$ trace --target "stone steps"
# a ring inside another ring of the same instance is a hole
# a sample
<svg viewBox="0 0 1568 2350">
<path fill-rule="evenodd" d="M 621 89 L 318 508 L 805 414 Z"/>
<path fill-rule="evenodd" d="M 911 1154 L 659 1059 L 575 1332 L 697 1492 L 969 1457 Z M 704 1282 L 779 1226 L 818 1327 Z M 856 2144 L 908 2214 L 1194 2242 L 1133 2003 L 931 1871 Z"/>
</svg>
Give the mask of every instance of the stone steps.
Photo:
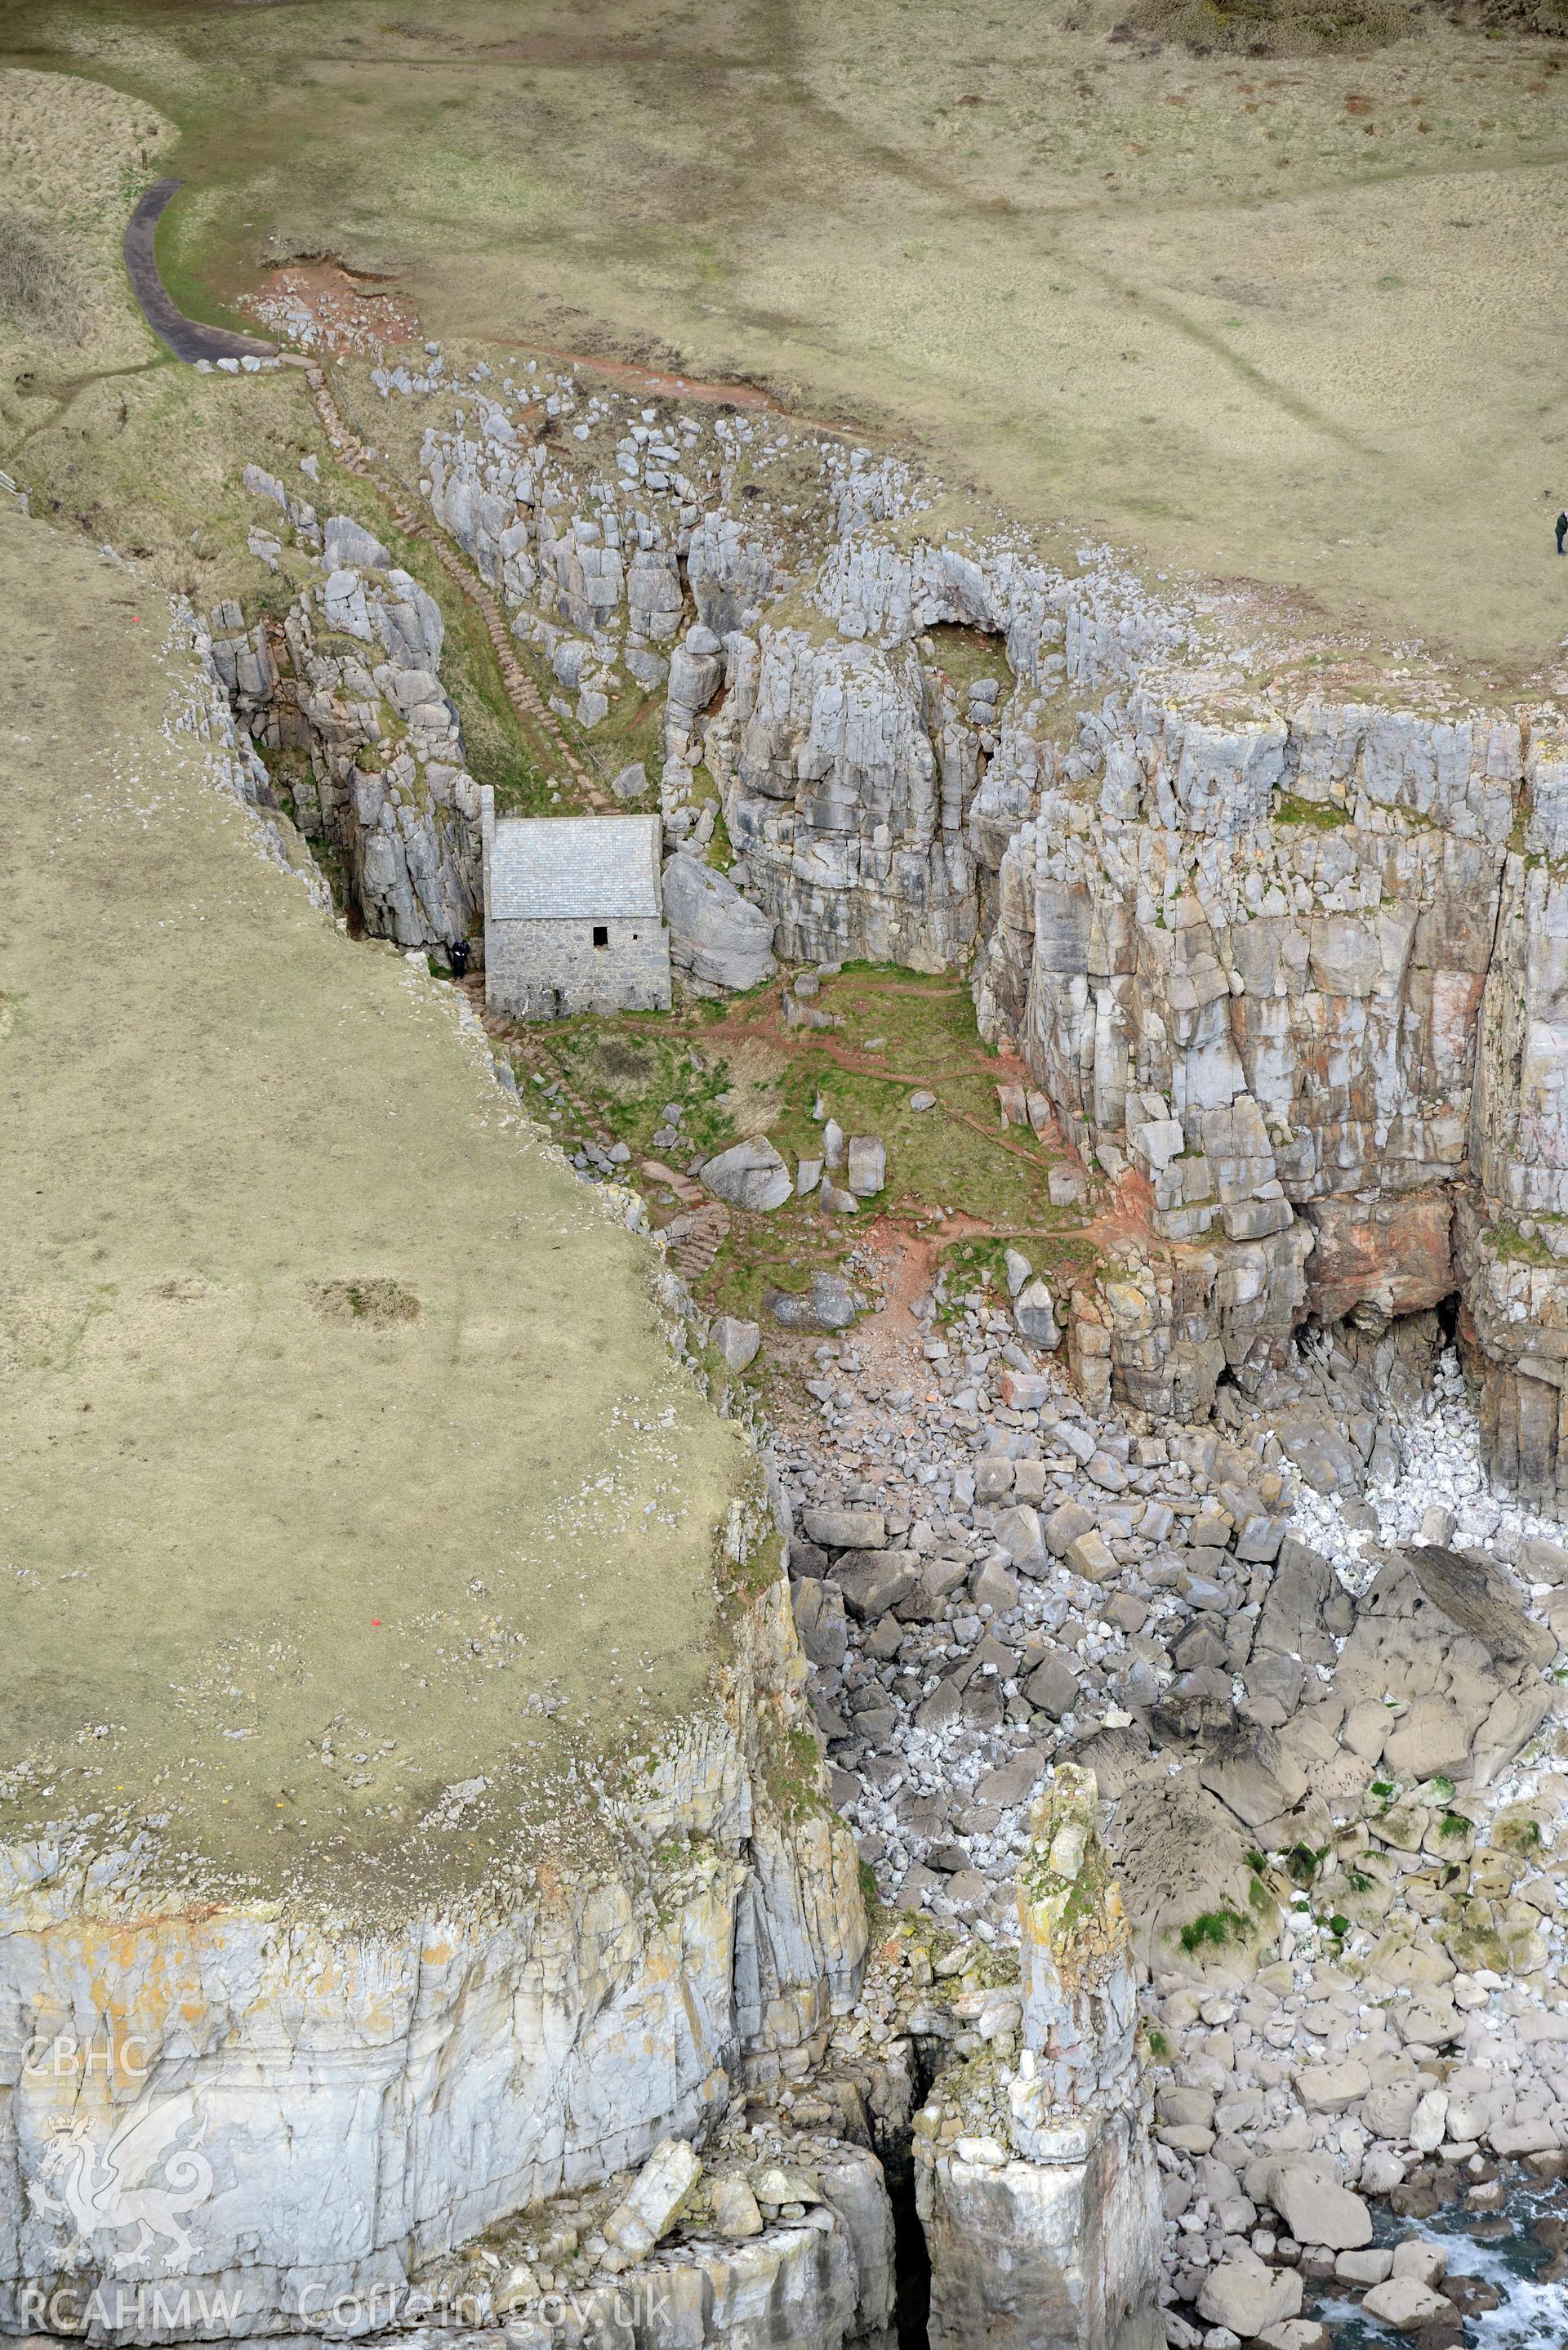
<svg viewBox="0 0 1568 2350">
<path fill-rule="evenodd" d="M 567 770 L 593 813 L 616 814 L 617 803 L 570 748 L 555 716 L 516 658 L 514 640 L 502 609 L 491 589 L 426 517 L 409 507 L 397 479 L 376 465 L 366 444 L 346 421 L 322 366 L 309 361 L 305 369 L 312 398 L 335 457 L 354 475 L 369 480 L 384 497 L 400 529 L 427 542 L 457 588 L 480 613 L 493 650 L 509 702 L 524 725 L 542 734 L 550 753 Z"/>
<path fill-rule="evenodd" d="M 715 1201 L 675 1218 L 664 1232 L 672 1263 L 688 1281 L 698 1278 L 710 1269 L 730 1232 L 731 1219 L 728 1208 Z"/>
</svg>

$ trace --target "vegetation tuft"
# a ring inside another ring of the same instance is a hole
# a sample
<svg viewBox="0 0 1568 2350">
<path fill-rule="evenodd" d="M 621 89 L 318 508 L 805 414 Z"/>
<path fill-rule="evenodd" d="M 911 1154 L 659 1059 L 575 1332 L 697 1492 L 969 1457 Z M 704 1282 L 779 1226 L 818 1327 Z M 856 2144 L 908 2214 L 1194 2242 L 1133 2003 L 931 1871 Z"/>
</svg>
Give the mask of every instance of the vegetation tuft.
<svg viewBox="0 0 1568 2350">
<path fill-rule="evenodd" d="M 1337 803 L 1303 800 L 1293 794 L 1277 794 L 1271 808 L 1275 821 L 1282 825 L 1302 825 L 1319 830 L 1339 829 L 1351 822 L 1348 811 Z"/>
<path fill-rule="evenodd" d="M 1200 1913 L 1181 1929 L 1178 1937 L 1181 1950 L 1189 1956 L 1207 1949 L 1217 1950 L 1250 1939 L 1254 1930 L 1251 1921 L 1231 1904 L 1225 1903 L 1216 1909 Z"/>
<path fill-rule="evenodd" d="M 1374 50 L 1409 35 L 1417 27 L 1417 11 L 1404 0 L 1137 0 L 1125 21 L 1131 35 L 1183 44 L 1194 56 L 1233 55 L 1254 57 L 1303 57 Z"/>
<path fill-rule="evenodd" d="M 418 1319 L 421 1305 L 416 1295 L 393 1279 L 379 1277 L 336 1280 L 324 1284 L 317 1295 L 319 1310 L 329 1319 L 367 1324 L 371 1326 L 385 1328 Z"/>
<path fill-rule="evenodd" d="M 17 213 L 0 214 L 0 315 L 24 332 L 36 334 L 57 343 L 78 344 L 84 338 L 84 297 L 67 244 L 48 228 Z"/>
</svg>

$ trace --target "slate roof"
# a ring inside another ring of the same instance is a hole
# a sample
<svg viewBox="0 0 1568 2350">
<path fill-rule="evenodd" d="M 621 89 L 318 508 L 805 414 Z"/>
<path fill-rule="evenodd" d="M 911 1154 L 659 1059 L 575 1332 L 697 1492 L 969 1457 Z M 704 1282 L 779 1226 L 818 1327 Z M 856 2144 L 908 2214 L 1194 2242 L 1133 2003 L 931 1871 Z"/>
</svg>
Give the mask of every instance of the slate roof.
<svg viewBox="0 0 1568 2350">
<path fill-rule="evenodd" d="M 491 856 L 489 911 L 493 920 L 551 920 L 659 917 L 660 819 L 651 815 L 610 817 L 504 818 L 496 822 Z"/>
</svg>

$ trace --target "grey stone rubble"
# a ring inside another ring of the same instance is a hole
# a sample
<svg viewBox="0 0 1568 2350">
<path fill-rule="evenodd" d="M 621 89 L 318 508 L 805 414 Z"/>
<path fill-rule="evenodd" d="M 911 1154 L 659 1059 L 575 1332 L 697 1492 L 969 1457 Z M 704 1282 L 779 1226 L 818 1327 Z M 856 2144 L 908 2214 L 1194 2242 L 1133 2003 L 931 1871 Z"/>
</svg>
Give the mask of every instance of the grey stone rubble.
<svg viewBox="0 0 1568 2350">
<path fill-rule="evenodd" d="M 1568 1959 L 1553 1853 L 1568 1788 L 1550 1757 L 1568 1709 L 1568 1550 L 1562 1529 L 1487 1494 L 1458 1366 L 1442 1356 L 1430 1390 L 1325 1348 L 1298 1383 L 1338 1411 L 1340 1459 L 1319 1458 L 1311 1409 L 1290 1432 L 1330 1493 L 1317 1491 L 1259 1420 L 1220 1433 L 1085 1409 L 1050 1360 L 1020 1343 L 1016 1303 L 977 1292 L 927 1306 L 929 1336 L 894 1377 L 870 1373 L 864 1333 L 821 1343 L 808 1382 L 818 1424 L 776 1440 L 775 1468 L 789 1505 L 795 1611 L 839 1800 L 887 1900 L 1004 1950 L 1017 1935 L 1012 1884 L 1033 1796 L 1067 1757 L 1098 1772 L 1144 1978 L 1147 2021 L 1164 2039 L 1155 2132 L 1168 2225 L 1164 2293 L 1173 2343 L 1263 2338 L 1302 2309 L 1302 2277 L 1345 2293 L 1380 2283 L 1364 2202 L 1449 2163 L 1484 2199 L 1500 2160 L 1568 2160 Z M 1034 1276 L 1026 1260 L 1008 1271 L 1023 1298 Z M 1449 1542 L 1477 1545 L 1468 1567 Z"/>
</svg>

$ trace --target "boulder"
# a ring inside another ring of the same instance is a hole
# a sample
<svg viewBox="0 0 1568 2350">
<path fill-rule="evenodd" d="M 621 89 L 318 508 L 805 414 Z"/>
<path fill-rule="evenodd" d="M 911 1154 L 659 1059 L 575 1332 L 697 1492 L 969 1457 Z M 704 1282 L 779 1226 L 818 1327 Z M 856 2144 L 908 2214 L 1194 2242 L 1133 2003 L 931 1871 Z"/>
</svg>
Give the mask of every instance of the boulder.
<svg viewBox="0 0 1568 2350">
<path fill-rule="evenodd" d="M 1529 1537 L 1521 1545 L 1520 1562 L 1522 1571 L 1533 1581 L 1557 1587 L 1568 1582 L 1568 1547 L 1547 1537 Z"/>
<path fill-rule="evenodd" d="M 1304 1412 L 1281 1414 L 1275 1430 L 1282 1446 L 1307 1481 L 1321 1494 L 1355 1491 L 1360 1481 L 1361 1463 L 1351 1443 L 1337 1430 Z"/>
<path fill-rule="evenodd" d="M 807 1538 L 826 1550 L 882 1550 L 887 1541 L 886 1517 L 880 1510 L 864 1506 L 805 1508 L 801 1513 L 801 1524 Z"/>
<path fill-rule="evenodd" d="M 1461 2036 L 1464 2020 L 1449 2001 L 1438 1991 L 1428 1991 L 1407 2003 L 1394 2006 L 1391 2018 L 1402 2043 L 1433 2048 L 1444 2046 Z"/>
<path fill-rule="evenodd" d="M 849 1327 L 856 1320 L 857 1309 L 849 1284 L 839 1275 L 819 1272 L 814 1274 L 806 1293 L 771 1291 L 766 1297 L 766 1308 L 774 1322 L 783 1328 L 830 1334 Z"/>
<path fill-rule="evenodd" d="M 1076 1502 L 1062 1502 L 1044 1523 L 1044 1539 L 1055 1557 L 1064 1557 L 1073 1541 L 1096 1528 L 1094 1514 Z"/>
<path fill-rule="evenodd" d="M 782 1158 L 764 1136 L 745 1139 L 706 1161 L 699 1170 L 700 1179 L 714 1195 L 731 1204 L 753 1211 L 771 1211 L 782 1206 L 794 1196 L 794 1181 Z"/>
<path fill-rule="evenodd" d="M 1001 1454 L 981 1455 L 975 1464 L 975 1502 L 981 1503 L 993 1503 L 1005 1495 L 1014 1486 L 1015 1464 L 1010 1457 Z"/>
<path fill-rule="evenodd" d="M 1116 1572 L 1117 1563 L 1097 1527 L 1092 1527 L 1072 1539 L 1064 1554 L 1064 1563 L 1075 1572 L 1085 1579 L 1097 1584 L 1106 1581 Z"/>
<path fill-rule="evenodd" d="M 1525 1614 L 1506 1575 L 1491 1562 L 1473 1555 L 1418 1544 L 1405 1553 L 1425 1593 L 1453 1622 L 1480 1640 L 1491 1655 L 1541 1669 L 1553 1661 L 1557 1646 L 1552 1635 Z"/>
<path fill-rule="evenodd" d="M 1488 2141 L 1499 2158 L 1516 2159 L 1533 2154 L 1553 2152 L 1561 2147 L 1563 2134 L 1557 2125 L 1542 2116 L 1520 2120 L 1493 2120 L 1487 2132 Z"/>
<path fill-rule="evenodd" d="M 999 1513 L 992 1525 L 996 1539 L 1020 1571 L 1037 1577 L 1044 1573 L 1046 1556 L 1038 1513 L 1031 1505 L 1024 1503 Z"/>
<path fill-rule="evenodd" d="M 999 1558 L 986 1559 L 975 1573 L 971 1585 L 971 1596 L 977 1607 L 989 1605 L 996 1615 L 1004 1613 L 1018 1605 L 1020 1586 L 1017 1577 Z"/>
<path fill-rule="evenodd" d="M 1447 2134 L 1449 2106 L 1449 2094 L 1441 2088 L 1434 2088 L 1420 2095 L 1414 2110 L 1408 2135 L 1412 2146 L 1418 2153 L 1432 2154 L 1441 2146 Z"/>
<path fill-rule="evenodd" d="M 1047 1657 L 1029 1677 L 1024 1685 L 1024 1692 L 1031 1704 L 1058 1721 L 1074 1711 L 1078 1698 L 1078 1683 L 1076 1676 L 1064 1657 L 1058 1654 Z"/>
<path fill-rule="evenodd" d="M 626 802 L 641 796 L 649 787 L 645 766 L 640 761 L 623 767 L 610 782 L 610 790 L 618 799 Z"/>
<path fill-rule="evenodd" d="M 881 1191 L 886 1184 L 887 1157 L 885 1147 L 879 1139 L 873 1136 L 854 1136 L 848 1139 L 846 1157 L 847 1189 L 857 1198 L 869 1198 Z"/>
<path fill-rule="evenodd" d="M 816 2181 L 803 2170 L 774 2164 L 763 2168 L 754 2178 L 754 2189 L 760 2203 L 777 2207 L 793 2202 L 818 2205 L 822 2199 Z"/>
<path fill-rule="evenodd" d="M 730 2241 L 742 2240 L 763 2233 L 764 2224 L 757 2200 L 751 2188 L 743 2178 L 727 2178 L 716 2180 L 711 2189 L 715 2231 Z"/>
<path fill-rule="evenodd" d="M 1390 2146 L 1377 2145 L 1371 2147 L 1364 2158 L 1361 2168 L 1360 2183 L 1370 2195 L 1386 2196 L 1403 2181 L 1406 2167 L 1402 2158 Z"/>
<path fill-rule="evenodd" d="M 323 552 L 326 567 L 331 573 L 348 567 L 387 571 L 391 568 L 392 555 L 369 531 L 351 517 L 339 515 L 327 517 L 323 525 Z"/>
<path fill-rule="evenodd" d="M 1054 1314 L 1051 1294 L 1044 1279 L 1035 1278 L 1029 1281 L 1017 1295 L 1013 1308 L 1015 1325 L 1025 1342 L 1046 1351 L 1054 1351 L 1061 1342 L 1061 1331 Z"/>
<path fill-rule="evenodd" d="M 758 1354 L 761 1339 L 760 1326 L 754 1322 L 722 1315 L 711 1325 L 711 1343 L 732 1370 L 738 1372 L 746 1368 Z"/>
<path fill-rule="evenodd" d="M 1410 2276 L 1391 2276 L 1388 2280 L 1369 2289 L 1363 2300 L 1363 2312 L 1383 2324 L 1413 2333 L 1429 2321 L 1455 2315 L 1454 2305 L 1427 2284 Z"/>
<path fill-rule="evenodd" d="M 1305 2067 L 1296 2075 L 1295 2087 L 1303 2108 L 1309 2112 L 1341 2113 L 1365 2097 L 1372 2085 L 1367 2065 L 1353 2058 L 1343 2062 Z"/>
<path fill-rule="evenodd" d="M 1487 1718 L 1476 1733 L 1472 1755 L 1472 1779 L 1479 1788 L 1490 1787 L 1543 1724 L 1552 1709 L 1552 1691 L 1542 1688 L 1527 1688 L 1519 1691 L 1503 1691 L 1494 1702 Z"/>
<path fill-rule="evenodd" d="M 604 2234 L 635 2260 L 642 2259 L 674 2224 L 701 2174 L 701 2163 L 693 2147 L 684 2140 L 673 2138 L 662 2141 L 644 2165 L 629 2193 L 604 2224 Z"/>
<path fill-rule="evenodd" d="M 1027 1747 L 981 1778 L 976 1788 L 976 1801 L 1009 1809 L 1024 1803 L 1034 1792 L 1046 1771 L 1048 1759 L 1044 1750 Z"/>
<path fill-rule="evenodd" d="M 766 913 L 742 897 L 732 882 L 692 854 L 681 851 L 668 860 L 663 876 L 663 911 L 670 931 L 671 962 L 700 984 L 734 991 L 749 989 L 772 977 L 777 968 L 772 947 L 773 926 Z"/>
<path fill-rule="evenodd" d="M 1361 2197 L 1322 2175 L 1315 2167 L 1282 2161 L 1268 2166 L 1267 2198 L 1298 2242 L 1335 2251 L 1359 2249 L 1372 2241 L 1373 2223 L 1370 2210 Z"/>
<path fill-rule="evenodd" d="M 1303 2294 L 1300 2274 L 1291 2270 L 1277 2272 L 1252 2259 L 1222 2261 L 1207 2272 L 1197 2306 L 1200 2314 L 1212 2325 L 1228 2327 L 1242 2340 L 1252 2340 L 1266 2328 L 1300 2314 Z"/>
<path fill-rule="evenodd" d="M 829 1670 L 842 1665 L 846 1652 L 847 1639 L 844 1593 L 837 1584 L 824 1579 L 800 1578 L 792 1583 L 791 1592 L 794 1612 L 801 1647 L 810 1663 Z"/>
<path fill-rule="evenodd" d="M 1385 2282 L 1392 2272 L 1393 2253 L 1389 2247 L 1366 2247 L 1338 2253 L 1335 2262 L 1335 2276 L 1339 2281 L 1365 2287 Z"/>
<path fill-rule="evenodd" d="M 850 1613 L 862 1623 L 874 1623 L 911 1592 L 920 1577 L 909 1552 L 870 1552 L 838 1562 L 832 1573 Z"/>
</svg>

